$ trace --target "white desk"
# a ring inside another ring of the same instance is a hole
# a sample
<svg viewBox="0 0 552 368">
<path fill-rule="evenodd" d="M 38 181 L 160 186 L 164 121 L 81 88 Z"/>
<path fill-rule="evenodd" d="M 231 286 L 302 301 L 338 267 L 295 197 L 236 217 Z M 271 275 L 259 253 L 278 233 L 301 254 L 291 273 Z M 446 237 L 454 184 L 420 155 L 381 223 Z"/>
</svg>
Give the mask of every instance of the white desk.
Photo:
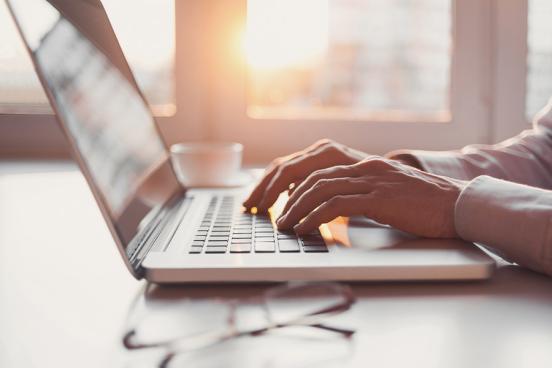
<svg viewBox="0 0 552 368">
<path fill-rule="evenodd" d="M 0 163 L 0 367 L 116 367 L 150 366 L 150 357 L 139 354 L 128 354 L 121 348 L 120 339 L 122 324 L 132 299 L 145 285 L 135 280 L 127 273 L 83 179 L 78 172 L 50 172 L 72 166 L 44 164 L 16 164 Z M 281 366 L 350 367 L 552 367 L 552 279 L 513 266 L 501 265 L 491 281 L 472 283 L 406 283 L 353 285 L 358 301 L 350 312 L 339 317 L 336 323 L 357 328 L 352 343 L 341 341 L 312 341 L 279 334 L 235 341 L 185 358 L 187 367 L 277 367 Z M 258 294 L 265 286 L 181 286 L 156 288 L 152 301 L 171 304 L 175 298 L 195 300 L 214 297 L 225 298 Z"/>
</svg>

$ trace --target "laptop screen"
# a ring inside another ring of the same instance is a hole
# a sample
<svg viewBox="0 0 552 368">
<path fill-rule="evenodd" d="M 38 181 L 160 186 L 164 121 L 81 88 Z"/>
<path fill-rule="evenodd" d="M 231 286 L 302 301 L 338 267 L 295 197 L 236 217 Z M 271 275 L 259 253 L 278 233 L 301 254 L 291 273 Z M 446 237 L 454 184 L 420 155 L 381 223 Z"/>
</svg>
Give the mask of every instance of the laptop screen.
<svg viewBox="0 0 552 368">
<path fill-rule="evenodd" d="M 169 162 L 168 152 L 142 94 L 139 90 L 123 55 L 105 12 L 99 0 L 10 0 L 9 5 L 32 56 L 41 81 L 72 145 L 89 182 L 104 213 L 123 246 L 127 246 L 140 230 L 146 216 L 161 206 L 180 189 Z"/>
</svg>

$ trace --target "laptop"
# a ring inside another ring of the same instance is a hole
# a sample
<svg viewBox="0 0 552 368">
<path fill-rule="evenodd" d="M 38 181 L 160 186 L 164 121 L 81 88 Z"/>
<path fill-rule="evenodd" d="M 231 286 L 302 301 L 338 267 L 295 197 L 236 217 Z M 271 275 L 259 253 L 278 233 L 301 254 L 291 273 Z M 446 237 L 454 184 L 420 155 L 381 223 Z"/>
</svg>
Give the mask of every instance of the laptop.
<svg viewBox="0 0 552 368">
<path fill-rule="evenodd" d="M 171 166 L 167 147 L 126 60 L 100 0 L 5 0 L 31 57 L 39 78 L 82 172 L 86 178 L 126 266 L 135 277 L 159 283 L 184 282 L 267 282 L 297 280 L 439 280 L 484 279 L 491 275 L 494 261 L 476 246 L 459 240 L 421 239 L 364 219 L 336 221 L 320 227 L 320 231 L 298 238 L 294 233 L 276 231 L 272 216 L 244 213 L 240 205 L 250 188 L 189 189 L 180 185 Z"/>
</svg>

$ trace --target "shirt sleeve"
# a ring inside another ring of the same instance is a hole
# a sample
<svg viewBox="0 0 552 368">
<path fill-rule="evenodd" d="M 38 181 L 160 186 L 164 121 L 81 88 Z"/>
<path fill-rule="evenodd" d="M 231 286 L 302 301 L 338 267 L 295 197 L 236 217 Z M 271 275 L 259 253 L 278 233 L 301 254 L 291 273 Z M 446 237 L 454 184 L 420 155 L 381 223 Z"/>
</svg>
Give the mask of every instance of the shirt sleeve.
<svg viewBox="0 0 552 368">
<path fill-rule="evenodd" d="M 547 106 L 534 118 L 533 129 L 527 130 L 515 137 L 495 145 L 471 145 L 457 151 L 448 151 L 438 152 L 414 150 L 393 151 L 385 156 L 410 163 L 428 172 L 464 180 L 470 180 L 482 175 L 487 175 L 492 177 L 545 189 L 552 189 L 552 99 Z"/>
<path fill-rule="evenodd" d="M 552 191 L 537 188 L 493 178 L 488 176 L 480 176 L 471 181 L 461 194 L 455 206 L 455 224 L 457 232 L 462 239 L 483 244 L 502 257 L 539 272 L 545 273 L 552 276 Z"/>
</svg>

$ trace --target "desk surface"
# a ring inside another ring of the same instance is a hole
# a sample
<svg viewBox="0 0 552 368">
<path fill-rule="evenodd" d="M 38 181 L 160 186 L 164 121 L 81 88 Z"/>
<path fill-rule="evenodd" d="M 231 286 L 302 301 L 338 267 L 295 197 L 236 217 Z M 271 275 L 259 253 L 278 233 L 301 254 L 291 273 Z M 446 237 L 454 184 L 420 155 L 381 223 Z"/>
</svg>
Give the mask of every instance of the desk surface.
<svg viewBox="0 0 552 368">
<path fill-rule="evenodd" d="M 126 353 L 119 343 L 123 325 L 132 301 L 144 288 L 144 282 L 134 280 L 127 272 L 82 177 L 69 165 L 0 163 L 0 367 L 118 367 L 151 366 L 157 356 L 153 354 Z M 356 328 L 358 332 L 350 343 L 337 339 L 312 339 L 278 333 L 273 335 L 238 340 L 182 358 L 188 366 L 215 367 L 223 365 L 227 367 L 328 367 L 339 366 L 364 367 L 368 366 L 387 367 L 421 366 L 430 367 L 552 367 L 552 279 L 512 266 L 501 264 L 492 280 L 473 283 L 431 283 L 355 284 L 353 288 L 358 299 L 353 309 L 338 318 L 339 324 Z M 172 305 L 176 300 L 203 301 L 213 298 L 233 298 L 258 294 L 265 286 L 244 285 L 240 286 L 187 286 L 157 287 L 150 298 L 157 305 Z"/>
</svg>

